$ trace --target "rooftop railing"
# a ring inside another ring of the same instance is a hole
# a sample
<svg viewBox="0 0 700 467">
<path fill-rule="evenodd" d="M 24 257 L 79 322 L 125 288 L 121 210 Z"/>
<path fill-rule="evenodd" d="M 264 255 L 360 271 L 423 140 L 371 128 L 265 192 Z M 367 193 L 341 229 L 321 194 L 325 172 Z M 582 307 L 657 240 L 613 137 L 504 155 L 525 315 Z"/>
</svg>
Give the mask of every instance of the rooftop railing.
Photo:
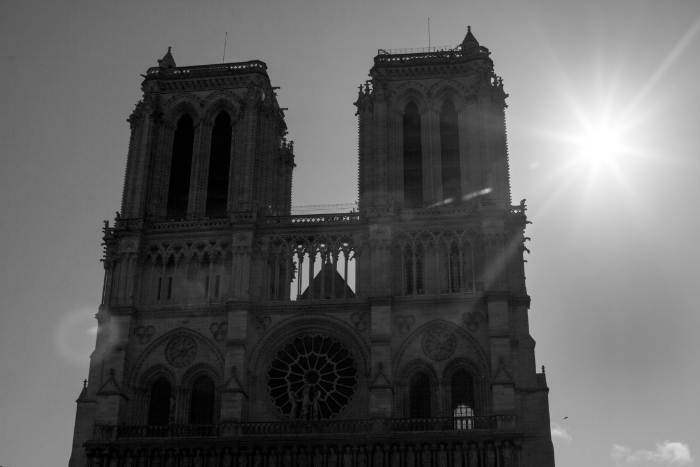
<svg viewBox="0 0 700 467">
<path fill-rule="evenodd" d="M 184 77 L 205 74 L 250 71 L 266 71 L 267 68 L 265 63 L 260 61 L 255 60 L 247 62 L 192 66 L 188 67 L 178 67 L 170 68 L 152 67 L 147 70 L 147 76 L 163 76 Z"/>
<path fill-rule="evenodd" d="M 464 50 L 460 49 L 432 50 L 417 49 L 419 51 L 411 51 L 416 49 L 390 49 L 388 50 L 380 49 L 378 54 L 374 59 L 375 63 L 400 62 L 411 60 L 442 59 L 449 58 L 453 59 L 458 58 L 464 58 L 480 56 L 484 56 L 488 57 L 490 53 L 486 47 L 478 46 Z M 432 47 L 425 49 L 433 49 Z"/>
</svg>

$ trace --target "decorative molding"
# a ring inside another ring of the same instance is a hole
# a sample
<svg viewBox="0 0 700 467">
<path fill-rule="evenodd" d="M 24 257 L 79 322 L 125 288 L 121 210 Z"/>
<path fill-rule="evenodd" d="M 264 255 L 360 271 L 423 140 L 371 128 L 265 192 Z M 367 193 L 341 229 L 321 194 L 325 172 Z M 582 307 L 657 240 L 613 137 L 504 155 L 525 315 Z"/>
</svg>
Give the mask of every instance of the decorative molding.
<svg viewBox="0 0 700 467">
<path fill-rule="evenodd" d="M 268 332 L 269 327 L 271 323 L 271 316 L 261 315 L 252 317 L 251 322 L 257 334 L 262 336 Z"/>
<path fill-rule="evenodd" d="M 415 323 L 415 317 L 412 315 L 397 315 L 394 321 L 399 330 L 400 334 L 408 334 L 411 328 Z"/>
<path fill-rule="evenodd" d="M 217 342 L 221 342 L 225 340 L 227 333 L 228 327 L 226 321 L 221 323 L 212 323 L 209 328 L 214 338 Z"/>
<path fill-rule="evenodd" d="M 151 325 L 147 326 L 139 326 L 134 328 L 134 333 L 138 338 L 140 344 L 148 344 L 155 332 L 155 327 Z"/>
<path fill-rule="evenodd" d="M 356 330 L 360 332 L 365 331 L 369 326 L 370 322 L 369 313 L 365 311 L 354 311 L 350 316 L 350 320 L 353 324 Z"/>
<path fill-rule="evenodd" d="M 466 312 L 462 315 L 462 320 L 465 325 L 470 332 L 474 333 L 478 331 L 481 323 L 485 320 L 484 314 L 479 311 L 472 311 Z"/>
<path fill-rule="evenodd" d="M 173 366 L 177 368 L 185 367 L 193 362 L 197 354 L 197 344 L 195 340 L 188 336 L 177 336 L 172 338 L 165 348 L 165 356 L 168 362 Z"/>
</svg>

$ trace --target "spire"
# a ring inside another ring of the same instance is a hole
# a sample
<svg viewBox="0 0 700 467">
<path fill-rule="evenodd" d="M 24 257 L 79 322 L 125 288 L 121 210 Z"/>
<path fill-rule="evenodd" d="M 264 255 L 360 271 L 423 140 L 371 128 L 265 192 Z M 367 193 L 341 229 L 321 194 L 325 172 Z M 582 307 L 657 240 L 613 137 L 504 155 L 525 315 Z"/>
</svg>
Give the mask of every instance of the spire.
<svg viewBox="0 0 700 467">
<path fill-rule="evenodd" d="M 163 59 L 158 60 L 158 63 L 159 67 L 164 68 L 171 68 L 176 67 L 176 64 L 173 57 L 171 53 L 171 47 L 168 47 L 168 50 Z"/>
<path fill-rule="evenodd" d="M 479 43 L 474 36 L 471 31 L 471 27 L 469 25 L 468 27 L 468 31 L 462 43 L 462 50 L 465 50 L 480 46 L 479 45 Z"/>
</svg>

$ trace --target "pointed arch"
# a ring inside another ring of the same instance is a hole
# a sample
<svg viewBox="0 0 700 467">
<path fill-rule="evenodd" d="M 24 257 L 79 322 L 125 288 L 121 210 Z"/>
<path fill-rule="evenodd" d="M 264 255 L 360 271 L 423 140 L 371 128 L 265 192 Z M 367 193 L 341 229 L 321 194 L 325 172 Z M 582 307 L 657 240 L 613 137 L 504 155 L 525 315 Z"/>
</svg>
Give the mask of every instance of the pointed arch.
<svg viewBox="0 0 700 467">
<path fill-rule="evenodd" d="M 454 103 L 450 97 L 444 99 L 440 108 L 439 119 L 440 145 L 441 174 L 442 188 L 442 200 L 447 204 L 456 204 L 461 202 L 462 198 L 461 178 L 460 146 L 458 114 Z"/>
<path fill-rule="evenodd" d="M 206 202 L 205 209 L 205 217 L 214 218 L 226 216 L 229 187 L 232 140 L 232 117 L 227 110 L 221 110 L 215 119 L 212 129 L 209 161 Z"/>
<path fill-rule="evenodd" d="M 185 112 L 178 118 L 173 137 L 170 170 L 166 208 L 166 219 L 181 219 L 187 216 L 194 145 L 195 135 L 194 122 L 189 113 Z"/>
<path fill-rule="evenodd" d="M 422 134 L 422 118 L 417 105 L 413 100 L 409 100 L 404 109 L 402 120 L 403 176 L 403 199 L 405 207 L 414 208 L 418 208 L 423 207 L 424 202 L 423 195 L 423 167 Z"/>
</svg>

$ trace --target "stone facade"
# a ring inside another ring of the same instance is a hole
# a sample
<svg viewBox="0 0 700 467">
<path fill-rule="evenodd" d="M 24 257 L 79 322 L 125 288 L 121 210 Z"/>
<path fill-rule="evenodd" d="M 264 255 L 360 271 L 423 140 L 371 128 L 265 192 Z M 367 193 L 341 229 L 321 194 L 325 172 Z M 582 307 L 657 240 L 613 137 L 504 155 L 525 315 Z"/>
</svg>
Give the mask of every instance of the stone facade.
<svg viewBox="0 0 700 467">
<path fill-rule="evenodd" d="M 285 140 L 286 126 L 264 63 L 258 61 L 178 68 L 170 52 L 145 74 L 142 99 L 129 119 L 131 133 L 121 211 L 112 227 L 105 225 L 105 280 L 95 349 L 77 410 L 71 467 L 525 467 L 554 466 L 545 375 L 535 369 L 534 342 L 528 331 L 529 304 L 524 275 L 526 204 L 511 205 L 502 80 L 494 74 L 490 54 L 469 32 L 460 46 L 442 50 L 380 51 L 356 102 L 359 125 L 359 203 L 356 209 L 297 215 L 291 208 L 293 145 Z"/>
</svg>

